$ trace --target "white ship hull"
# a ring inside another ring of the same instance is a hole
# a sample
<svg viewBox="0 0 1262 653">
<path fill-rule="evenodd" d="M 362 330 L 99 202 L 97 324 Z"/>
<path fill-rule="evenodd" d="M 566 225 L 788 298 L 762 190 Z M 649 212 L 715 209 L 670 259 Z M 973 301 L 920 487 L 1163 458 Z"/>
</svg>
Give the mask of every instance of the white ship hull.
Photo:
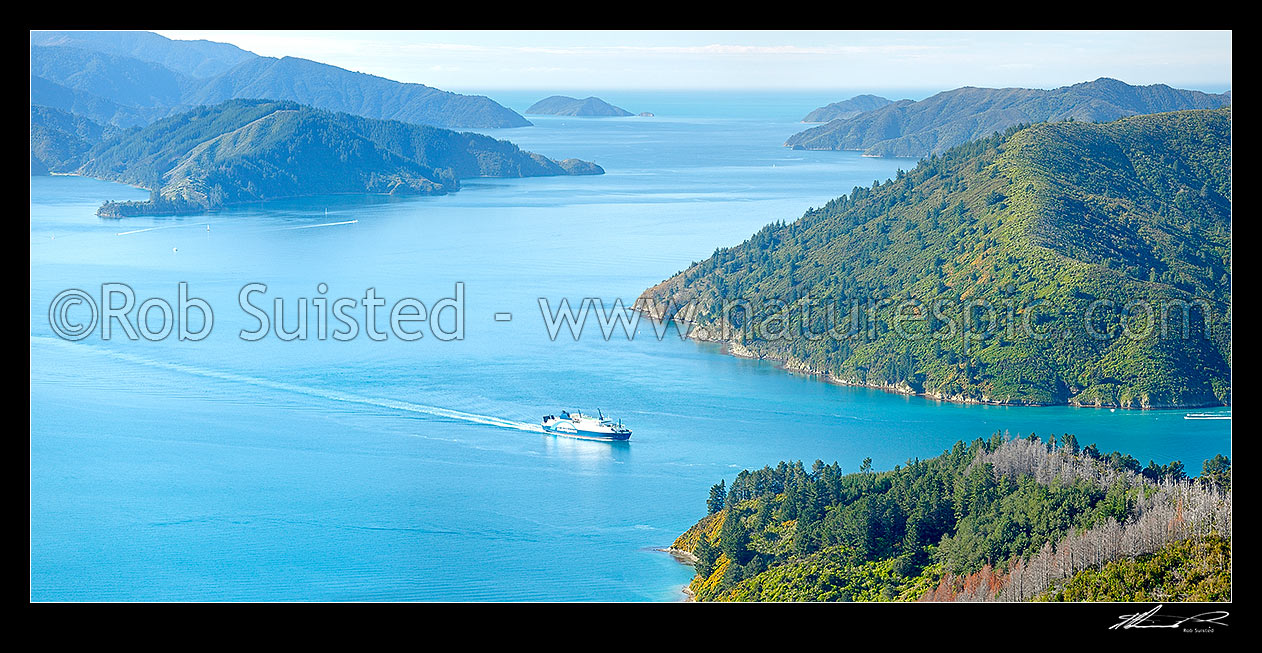
<svg viewBox="0 0 1262 653">
<path fill-rule="evenodd" d="M 625 441 L 631 437 L 631 430 L 603 417 L 595 418 L 579 413 L 562 412 L 559 416 L 546 416 L 542 422 L 542 427 L 546 432 L 568 437 L 591 440 L 610 441 Z"/>
</svg>

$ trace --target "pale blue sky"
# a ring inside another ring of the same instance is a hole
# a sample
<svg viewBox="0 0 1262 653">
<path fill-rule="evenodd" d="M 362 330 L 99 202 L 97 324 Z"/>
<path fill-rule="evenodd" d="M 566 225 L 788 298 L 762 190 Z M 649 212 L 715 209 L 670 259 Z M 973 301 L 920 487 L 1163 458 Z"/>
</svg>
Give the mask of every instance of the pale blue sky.
<svg viewBox="0 0 1262 653">
<path fill-rule="evenodd" d="M 266 56 L 297 56 L 394 79 L 462 91 L 500 89 L 861 89 L 921 88 L 942 90 L 968 85 L 1048 88 L 1109 76 L 1134 84 L 1162 83 L 1214 92 L 1231 88 L 1231 32 L 1154 32 L 1128 31 L 1027 32 L 1019 31 L 937 32 L 860 31 L 852 32 L 654 31 L 650 32 L 510 31 L 336 32 L 322 31 L 158 31 L 169 38 L 221 40 Z"/>
</svg>

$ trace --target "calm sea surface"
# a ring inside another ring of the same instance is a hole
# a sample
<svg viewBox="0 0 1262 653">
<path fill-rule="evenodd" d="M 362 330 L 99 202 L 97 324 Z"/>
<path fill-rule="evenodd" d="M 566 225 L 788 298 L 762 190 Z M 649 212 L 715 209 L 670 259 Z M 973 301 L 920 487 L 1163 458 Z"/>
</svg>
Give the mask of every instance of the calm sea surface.
<svg viewBox="0 0 1262 653">
<path fill-rule="evenodd" d="M 414 199 L 346 196 L 275 202 L 196 217 L 101 220 L 93 212 L 106 199 L 145 199 L 145 191 L 79 177 L 30 178 L 31 595 L 35 600 L 677 600 L 692 571 L 658 550 L 703 514 L 707 487 L 744 469 L 791 459 L 834 461 L 853 471 L 867 455 L 882 469 L 997 431 L 1077 434 L 1079 441 L 1161 462 L 1180 459 L 1193 471 L 1216 452 L 1230 453 L 1230 421 L 1184 420 L 1184 412 L 960 406 L 830 385 L 670 336 L 659 341 L 646 321 L 633 338 L 603 339 L 594 319 L 580 338 L 549 339 L 538 301 L 633 300 L 645 288 L 776 220 L 792 220 L 810 207 L 914 165 L 914 161 L 864 158 L 855 153 L 790 151 L 780 146 L 810 109 L 840 97 L 639 95 L 609 100 L 657 117 L 617 119 L 534 118 L 535 127 L 487 132 L 548 156 L 584 158 L 605 166 L 606 176 L 468 181 L 454 196 Z M 377 318 L 380 329 L 397 299 L 413 296 L 429 306 L 464 284 L 464 339 L 443 342 L 426 326 L 420 341 L 373 341 L 362 331 L 353 341 L 317 340 L 316 305 L 308 303 L 309 340 L 245 342 L 237 334 L 258 325 L 238 304 L 238 291 L 252 281 L 268 287 L 250 301 L 275 316 L 273 300 L 281 298 L 287 330 L 294 328 L 300 298 L 362 298 L 369 287 L 388 302 Z M 58 292 L 75 287 L 99 298 L 103 282 L 129 284 L 138 303 L 154 296 L 176 306 L 180 281 L 214 310 L 214 330 L 200 342 L 129 342 L 115 321 L 109 342 L 97 331 L 79 342 L 63 341 L 50 328 L 49 308 Z M 541 415 L 568 408 L 600 409 L 635 428 L 631 443 L 615 444 L 559 439 L 533 430 Z M 520 112 L 537 97 L 497 97 Z"/>
</svg>

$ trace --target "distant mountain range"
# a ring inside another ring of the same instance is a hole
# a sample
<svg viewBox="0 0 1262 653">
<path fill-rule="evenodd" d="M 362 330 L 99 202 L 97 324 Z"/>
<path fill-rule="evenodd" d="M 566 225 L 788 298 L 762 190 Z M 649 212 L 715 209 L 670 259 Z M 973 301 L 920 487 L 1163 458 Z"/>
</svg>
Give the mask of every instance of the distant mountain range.
<svg viewBox="0 0 1262 653">
<path fill-rule="evenodd" d="M 826 123 L 834 120 L 851 118 L 865 112 L 891 104 L 893 100 L 874 95 L 866 94 L 853 97 L 847 100 L 830 104 L 816 109 L 803 118 L 801 122 L 808 123 Z"/>
<path fill-rule="evenodd" d="M 859 150 L 869 155 L 920 157 L 945 151 L 954 146 L 1016 125 L 1070 119 L 1083 122 L 1106 122 L 1129 116 L 1192 109 L 1213 109 L 1232 105 L 1230 93 L 1214 94 L 1172 88 L 1166 85 L 1134 86 L 1108 77 L 1050 90 L 1014 88 L 999 89 L 967 87 L 943 92 L 921 101 L 902 100 L 849 117 L 839 117 L 824 125 L 803 131 L 789 138 L 785 145 L 798 149 L 827 150 Z"/>
<path fill-rule="evenodd" d="M 151 32 L 113 31 L 43 31 L 31 33 L 31 44 L 45 46 L 69 46 L 153 63 L 187 76 L 198 78 L 207 78 L 217 76 L 250 59 L 257 58 L 255 54 L 233 45 L 203 40 L 193 41 L 176 41 Z"/>
<path fill-rule="evenodd" d="M 204 41 L 177 41 L 147 32 L 31 32 L 31 104 L 71 111 L 101 123 L 126 127 L 139 125 L 201 105 L 239 98 L 289 100 L 318 108 L 375 118 L 452 128 L 494 128 L 530 126 L 529 120 L 486 97 L 461 95 L 417 84 L 399 82 L 303 59 L 262 57 L 227 44 Z"/>
<path fill-rule="evenodd" d="M 442 194 L 458 190 L 462 178 L 603 174 L 599 165 L 575 159 L 557 161 L 520 149 L 512 143 L 477 134 L 331 112 L 287 101 L 232 100 L 211 106 L 204 106 L 140 127 L 122 130 L 101 125 L 55 108 L 31 107 L 32 173 L 66 172 L 137 185 L 152 190 L 150 202 L 105 203 L 98 214 L 108 217 L 149 214 L 195 213 L 234 203 L 307 195 L 344 193 Z"/>
<path fill-rule="evenodd" d="M 101 124 L 123 127 L 129 127 L 147 124 L 171 113 L 172 109 L 168 107 L 146 107 L 126 106 L 87 92 L 73 89 L 51 82 L 46 79 L 32 75 L 30 79 L 30 103 L 32 107 L 39 106 L 54 108 L 87 117 Z"/>
<path fill-rule="evenodd" d="M 548 97 L 537 102 L 526 110 L 526 115 L 548 115 L 590 117 L 618 117 L 633 116 L 631 112 L 610 104 L 597 97 L 588 97 L 582 100 L 560 95 Z"/>
</svg>

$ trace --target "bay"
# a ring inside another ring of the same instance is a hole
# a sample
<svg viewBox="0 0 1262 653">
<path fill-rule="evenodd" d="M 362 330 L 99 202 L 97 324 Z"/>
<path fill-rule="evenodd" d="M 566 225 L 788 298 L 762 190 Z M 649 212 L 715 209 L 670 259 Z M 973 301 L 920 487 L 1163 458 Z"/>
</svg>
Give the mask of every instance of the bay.
<svg viewBox="0 0 1262 653">
<path fill-rule="evenodd" d="M 1216 452 L 1230 454 L 1230 420 L 1183 420 L 1184 412 L 963 406 L 831 385 L 675 337 L 658 338 L 646 321 L 633 337 L 604 338 L 593 320 L 579 338 L 549 337 L 538 303 L 625 302 L 719 247 L 737 244 L 771 221 L 796 219 L 807 208 L 916 165 L 912 160 L 862 158 L 858 153 L 791 151 L 780 146 L 811 108 L 840 98 L 676 94 L 627 98 L 626 109 L 655 112 L 654 118 L 599 119 L 531 117 L 534 127 L 486 132 L 548 156 L 590 159 L 607 169 L 602 177 L 466 180 L 458 194 L 429 198 L 342 196 L 277 201 L 191 217 L 102 220 L 93 215 L 102 200 L 146 198 L 140 189 L 75 177 L 30 178 L 30 337 L 31 595 L 34 600 L 433 600 L 678 601 L 692 570 L 659 551 L 702 515 L 708 486 L 743 469 L 789 460 L 836 460 L 851 472 L 869 455 L 878 470 L 937 454 L 954 443 L 995 433 L 1075 434 L 1079 441 L 1161 462 L 1181 459 L 1193 473 Z M 240 339 L 257 324 L 237 303 L 243 285 L 266 284 L 253 303 L 268 309 L 280 298 L 292 329 L 299 298 L 361 298 L 369 287 L 389 303 L 412 296 L 431 306 L 463 284 L 465 338 L 444 343 L 428 330 L 420 341 L 320 340 Z M 55 295 L 73 287 L 99 296 L 102 283 L 127 283 L 139 301 L 156 296 L 175 306 L 180 282 L 214 309 L 214 331 L 198 342 L 58 338 L 48 314 Z M 560 439 L 535 431 L 539 417 L 568 407 L 621 417 L 636 433 L 624 445 Z M 520 110 L 524 97 L 501 100 Z"/>
</svg>

